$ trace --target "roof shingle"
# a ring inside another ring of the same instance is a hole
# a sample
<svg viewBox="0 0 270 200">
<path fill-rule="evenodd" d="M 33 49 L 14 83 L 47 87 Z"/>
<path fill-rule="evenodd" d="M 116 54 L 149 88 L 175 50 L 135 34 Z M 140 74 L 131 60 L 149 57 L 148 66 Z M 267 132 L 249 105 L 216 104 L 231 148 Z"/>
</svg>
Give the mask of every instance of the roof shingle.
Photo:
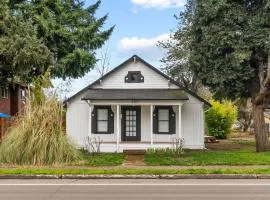
<svg viewBox="0 0 270 200">
<path fill-rule="evenodd" d="M 185 91 L 180 89 L 89 89 L 83 97 L 82 100 L 187 100 L 189 99 Z"/>
</svg>

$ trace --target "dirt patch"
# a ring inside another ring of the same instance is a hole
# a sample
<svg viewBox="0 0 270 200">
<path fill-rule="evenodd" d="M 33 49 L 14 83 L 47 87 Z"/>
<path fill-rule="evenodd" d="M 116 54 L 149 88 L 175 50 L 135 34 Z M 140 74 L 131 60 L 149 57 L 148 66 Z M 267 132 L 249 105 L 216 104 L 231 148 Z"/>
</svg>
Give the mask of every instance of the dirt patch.
<svg viewBox="0 0 270 200">
<path fill-rule="evenodd" d="M 252 142 L 247 141 L 243 140 L 244 141 L 232 140 L 220 140 L 219 143 L 206 143 L 205 145 L 207 149 L 214 150 L 239 150 L 241 149 L 254 147 L 254 143 L 253 145 Z"/>
<path fill-rule="evenodd" d="M 144 156 L 146 152 L 145 150 L 125 150 L 123 151 L 124 155 L 124 161 L 122 165 L 126 166 L 130 165 L 141 166 L 145 165 L 144 160 Z"/>
</svg>

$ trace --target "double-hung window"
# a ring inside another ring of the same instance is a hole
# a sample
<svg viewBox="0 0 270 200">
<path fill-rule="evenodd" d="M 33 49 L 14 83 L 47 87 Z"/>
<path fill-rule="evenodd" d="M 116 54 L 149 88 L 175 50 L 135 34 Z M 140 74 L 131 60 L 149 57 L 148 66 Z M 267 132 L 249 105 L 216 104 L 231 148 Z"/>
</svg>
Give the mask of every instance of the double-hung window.
<svg viewBox="0 0 270 200">
<path fill-rule="evenodd" d="M 108 132 L 108 109 L 106 109 L 98 108 L 97 111 L 97 132 Z"/>
<path fill-rule="evenodd" d="M 161 133 L 169 133 L 169 109 L 163 108 L 165 109 L 160 108 L 162 109 L 158 109 L 158 132 Z"/>
<path fill-rule="evenodd" d="M 175 118 L 175 113 L 173 110 L 172 106 L 156 106 L 153 115 L 153 129 L 154 133 L 159 134 L 175 134 L 176 121 Z"/>
<path fill-rule="evenodd" d="M 101 134 L 109 134 L 114 132 L 114 114 L 111 108 L 111 106 L 94 106 L 94 108 L 91 115 L 92 117 L 92 124 L 91 122 L 92 128 L 92 133 Z"/>
<path fill-rule="evenodd" d="M 26 91 L 23 89 L 21 89 L 20 92 L 20 96 L 21 100 L 25 100 L 26 96 Z"/>
<path fill-rule="evenodd" d="M 8 87 L 2 87 L 1 90 L 1 97 L 4 98 L 8 98 Z"/>
</svg>

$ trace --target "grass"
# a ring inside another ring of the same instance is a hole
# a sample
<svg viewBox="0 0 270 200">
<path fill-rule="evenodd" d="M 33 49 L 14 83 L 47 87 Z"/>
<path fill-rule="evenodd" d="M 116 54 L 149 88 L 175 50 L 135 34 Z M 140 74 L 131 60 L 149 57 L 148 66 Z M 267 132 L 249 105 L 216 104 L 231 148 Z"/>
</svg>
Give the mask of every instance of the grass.
<svg viewBox="0 0 270 200">
<path fill-rule="evenodd" d="M 115 166 L 120 165 L 123 163 L 124 157 L 123 153 L 99 153 L 101 154 L 92 155 L 86 152 L 83 152 L 83 157 L 84 161 L 80 164 L 82 165 L 91 166 Z"/>
<path fill-rule="evenodd" d="M 248 148 L 240 150 L 216 151 L 207 150 L 209 151 L 186 151 L 184 155 L 181 157 L 174 156 L 174 154 L 169 152 L 163 151 L 161 150 L 154 153 L 148 151 L 145 157 L 145 163 L 148 165 L 168 165 L 191 166 L 196 166 L 219 165 L 270 165 L 270 152 L 256 153 L 254 149 Z"/>
<path fill-rule="evenodd" d="M 124 175 L 134 175 L 138 174 L 143 175 L 151 175 L 174 174 L 270 174 L 270 169 L 268 168 L 245 169 L 185 169 L 181 170 L 171 169 L 132 169 L 128 168 L 106 169 L 80 169 L 76 168 L 72 169 L 64 169 L 42 168 L 37 168 L 19 169 L 0 169 L 0 175 L 115 175 L 119 174 Z"/>
<path fill-rule="evenodd" d="M 50 99 L 46 99 L 41 104 L 33 103 L 29 100 L 25 108 L 25 114 L 18 117 L 15 122 L 9 130 L 0 146 L 0 160 L 2 164 L 17 165 L 33 165 L 37 166 L 59 164 L 66 164 L 78 161 L 81 159 L 80 153 L 78 151 L 68 140 L 64 131 L 62 123 L 63 106 L 56 99 L 52 98 Z"/>
</svg>

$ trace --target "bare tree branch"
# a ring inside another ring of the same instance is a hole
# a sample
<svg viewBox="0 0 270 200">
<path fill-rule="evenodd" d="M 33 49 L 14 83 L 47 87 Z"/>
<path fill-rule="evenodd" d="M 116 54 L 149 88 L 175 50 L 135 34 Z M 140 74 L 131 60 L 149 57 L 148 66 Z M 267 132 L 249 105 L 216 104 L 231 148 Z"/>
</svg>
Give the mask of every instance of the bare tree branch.
<svg viewBox="0 0 270 200">
<path fill-rule="evenodd" d="M 110 57 L 108 53 L 108 48 L 105 48 L 107 49 L 103 52 L 101 52 L 101 57 L 96 66 L 95 69 L 98 73 L 100 77 L 104 76 L 104 74 L 105 74 L 109 71 L 110 67 Z"/>
</svg>

